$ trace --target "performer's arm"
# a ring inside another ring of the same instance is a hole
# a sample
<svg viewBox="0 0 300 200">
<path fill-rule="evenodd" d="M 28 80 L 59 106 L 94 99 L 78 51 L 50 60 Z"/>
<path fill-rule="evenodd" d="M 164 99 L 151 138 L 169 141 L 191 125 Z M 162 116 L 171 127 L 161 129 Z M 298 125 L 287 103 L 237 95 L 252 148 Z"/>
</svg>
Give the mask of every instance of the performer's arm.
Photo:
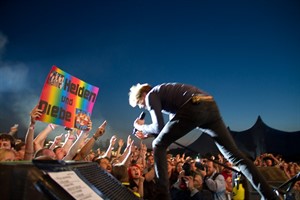
<svg viewBox="0 0 300 200">
<path fill-rule="evenodd" d="M 145 103 L 146 101 L 146 107 L 150 114 L 152 122 L 151 124 L 144 124 L 144 120 L 141 120 L 137 119 L 134 124 L 134 127 L 138 130 L 148 135 L 152 134 L 156 135 L 160 133 L 160 132 L 164 126 L 164 120 L 162 112 L 162 106 L 160 100 L 160 98 L 155 94 L 152 93 L 148 95 L 150 96 L 146 96 Z"/>
</svg>

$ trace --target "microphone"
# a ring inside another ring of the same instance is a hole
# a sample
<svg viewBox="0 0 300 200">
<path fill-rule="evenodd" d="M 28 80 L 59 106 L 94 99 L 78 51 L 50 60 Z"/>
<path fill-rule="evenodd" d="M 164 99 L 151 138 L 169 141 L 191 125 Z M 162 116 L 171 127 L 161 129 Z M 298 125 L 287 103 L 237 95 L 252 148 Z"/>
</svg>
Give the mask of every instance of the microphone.
<svg viewBox="0 0 300 200">
<path fill-rule="evenodd" d="M 146 113 L 144 112 L 142 112 L 139 116 L 139 118 L 137 119 L 143 120 L 145 117 Z M 135 134 L 137 130 L 138 129 L 134 128 L 132 134 L 135 135 Z"/>
</svg>

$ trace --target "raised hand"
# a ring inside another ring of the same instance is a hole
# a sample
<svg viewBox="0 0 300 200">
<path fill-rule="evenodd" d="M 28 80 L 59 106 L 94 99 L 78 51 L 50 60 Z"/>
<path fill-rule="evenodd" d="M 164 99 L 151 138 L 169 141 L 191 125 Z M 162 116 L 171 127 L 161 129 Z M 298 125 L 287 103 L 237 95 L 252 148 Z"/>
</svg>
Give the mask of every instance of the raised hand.
<svg viewBox="0 0 300 200">
<path fill-rule="evenodd" d="M 118 141 L 118 146 L 121 147 L 124 145 L 124 141 L 121 137 Z"/>
<path fill-rule="evenodd" d="M 113 135 L 110 140 L 110 143 L 113 147 L 115 145 L 117 138 L 115 135 Z"/>
<path fill-rule="evenodd" d="M 98 128 L 95 133 L 94 136 L 97 138 L 101 136 L 105 133 L 106 125 L 107 125 L 107 121 L 104 121 Z"/>
<path fill-rule="evenodd" d="M 42 110 L 40 109 L 38 109 L 38 105 L 36 105 L 30 113 L 30 117 L 31 119 L 30 123 L 33 125 L 35 124 L 37 119 L 41 117 L 42 113 Z"/>
</svg>

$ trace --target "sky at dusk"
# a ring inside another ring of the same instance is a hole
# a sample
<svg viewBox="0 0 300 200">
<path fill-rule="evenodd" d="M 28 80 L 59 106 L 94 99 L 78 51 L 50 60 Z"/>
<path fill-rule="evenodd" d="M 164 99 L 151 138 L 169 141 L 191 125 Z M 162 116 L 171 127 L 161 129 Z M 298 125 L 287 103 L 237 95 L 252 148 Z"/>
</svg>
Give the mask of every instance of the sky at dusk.
<svg viewBox="0 0 300 200">
<path fill-rule="evenodd" d="M 129 87 L 137 83 L 148 83 L 154 85 L 166 82 L 176 82 L 192 84 L 206 91 L 215 97 L 226 125 L 232 130 L 239 131 L 249 129 L 255 122 L 259 115 L 268 126 L 279 130 L 291 132 L 300 131 L 300 0 L 249 0 L 223 1 L 219 0 L 155 1 L 140 0 L 136 1 L 77 1 L 24 1 L 2 0 L 0 7 L 0 132 L 6 132 L 16 122 L 20 128 L 18 135 L 23 136 L 28 124 L 30 111 L 38 102 L 45 79 L 53 65 L 86 82 L 100 88 L 92 115 L 93 131 L 106 119 L 109 124 L 104 138 L 109 138 L 114 134 L 124 139 L 132 132 L 132 124 L 142 110 L 130 107 L 128 100 Z M 37 132 L 47 125 L 38 121 Z M 58 135 L 63 129 L 58 129 L 52 136 Z M 150 115 L 146 115 L 146 122 L 150 122 Z M 194 140 L 198 133 L 193 133 Z"/>
</svg>

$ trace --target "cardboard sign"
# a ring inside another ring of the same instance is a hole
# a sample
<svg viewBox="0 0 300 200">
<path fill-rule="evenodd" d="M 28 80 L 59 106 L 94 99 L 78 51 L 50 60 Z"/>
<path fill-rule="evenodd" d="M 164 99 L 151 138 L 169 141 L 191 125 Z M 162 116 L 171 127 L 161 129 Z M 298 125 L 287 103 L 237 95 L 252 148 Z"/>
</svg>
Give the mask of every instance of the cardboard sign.
<svg viewBox="0 0 300 200">
<path fill-rule="evenodd" d="M 45 83 L 41 94 L 38 108 L 42 110 L 43 115 L 38 119 L 44 122 L 57 124 L 71 128 L 76 128 L 82 130 L 86 129 L 90 118 L 92 113 L 92 110 L 98 94 L 99 88 L 91 85 L 67 73 L 60 69 L 55 66 L 53 66 L 45 81 Z"/>
</svg>

